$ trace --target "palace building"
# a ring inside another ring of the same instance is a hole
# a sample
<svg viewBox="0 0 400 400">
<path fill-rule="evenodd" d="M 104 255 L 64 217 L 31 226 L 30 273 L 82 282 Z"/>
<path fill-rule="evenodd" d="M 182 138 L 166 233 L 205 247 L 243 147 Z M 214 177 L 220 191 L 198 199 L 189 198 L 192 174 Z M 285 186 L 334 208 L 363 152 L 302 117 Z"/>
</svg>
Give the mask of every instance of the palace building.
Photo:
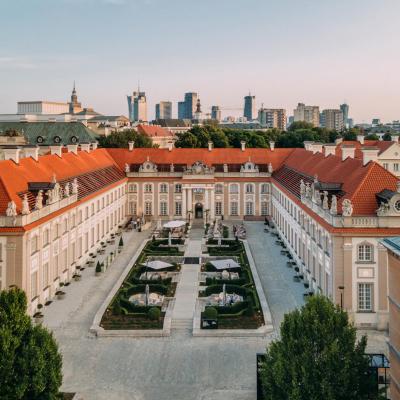
<svg viewBox="0 0 400 400">
<path fill-rule="evenodd" d="M 35 313 L 37 305 L 53 297 L 60 284 L 70 280 L 77 266 L 85 263 L 91 253 L 116 230 L 130 219 L 160 220 L 183 219 L 190 223 L 195 220 L 205 224 L 216 219 L 233 220 L 269 220 L 286 245 L 310 289 L 315 293 L 323 293 L 347 310 L 358 327 L 388 329 L 388 274 L 387 249 L 379 243 L 381 238 L 400 235 L 400 192 L 397 178 L 377 163 L 366 158 L 340 157 L 321 146 L 314 146 L 310 149 L 277 149 L 272 142 L 269 149 L 248 149 L 243 141 L 241 148 L 216 149 L 210 141 L 208 149 L 138 148 L 131 142 L 128 148 L 97 149 L 97 144 L 52 146 L 49 154 L 40 157 L 35 151 L 20 158 L 18 148 L 10 149 L 6 160 L 0 162 L 0 288 L 18 285 L 28 293 L 29 313 Z"/>
</svg>

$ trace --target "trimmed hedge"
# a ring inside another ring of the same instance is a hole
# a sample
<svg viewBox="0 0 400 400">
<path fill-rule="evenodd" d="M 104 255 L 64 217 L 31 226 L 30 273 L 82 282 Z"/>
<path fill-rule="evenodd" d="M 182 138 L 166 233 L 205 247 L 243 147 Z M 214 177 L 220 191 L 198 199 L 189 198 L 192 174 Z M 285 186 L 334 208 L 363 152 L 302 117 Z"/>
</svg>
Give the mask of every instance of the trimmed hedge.
<svg viewBox="0 0 400 400">
<path fill-rule="evenodd" d="M 209 286 L 215 285 L 218 284 L 225 284 L 229 285 L 234 283 L 235 285 L 242 286 L 249 282 L 245 278 L 241 278 L 232 280 L 226 279 L 220 279 L 208 277 L 206 279 L 206 285 Z"/>
</svg>

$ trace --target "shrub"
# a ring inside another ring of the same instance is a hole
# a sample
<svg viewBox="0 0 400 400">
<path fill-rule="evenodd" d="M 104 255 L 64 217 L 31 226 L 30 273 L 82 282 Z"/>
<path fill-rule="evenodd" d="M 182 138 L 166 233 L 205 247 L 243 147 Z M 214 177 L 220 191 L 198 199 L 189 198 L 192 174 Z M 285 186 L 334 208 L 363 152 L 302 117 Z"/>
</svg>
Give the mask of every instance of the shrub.
<svg viewBox="0 0 400 400">
<path fill-rule="evenodd" d="M 121 235 L 119 242 L 119 247 L 123 247 L 124 244 L 122 236 Z"/>
<path fill-rule="evenodd" d="M 100 262 L 98 261 L 96 265 L 96 267 L 95 271 L 97 272 L 101 272 L 102 271 Z"/>
<path fill-rule="evenodd" d="M 121 315 L 122 313 L 121 304 L 120 306 L 120 301 L 118 299 L 114 302 L 113 307 L 113 314 L 117 315 Z"/>
<path fill-rule="evenodd" d="M 203 318 L 208 319 L 217 319 L 218 315 L 218 312 L 216 308 L 212 307 L 206 307 L 204 312 L 203 313 Z"/>
<path fill-rule="evenodd" d="M 224 225 L 223 228 L 223 238 L 228 238 L 229 236 L 229 229 L 228 227 Z"/>
<path fill-rule="evenodd" d="M 151 307 L 148 312 L 147 314 L 149 319 L 152 320 L 159 320 L 161 315 L 161 312 L 159 308 L 157 307 Z"/>
</svg>

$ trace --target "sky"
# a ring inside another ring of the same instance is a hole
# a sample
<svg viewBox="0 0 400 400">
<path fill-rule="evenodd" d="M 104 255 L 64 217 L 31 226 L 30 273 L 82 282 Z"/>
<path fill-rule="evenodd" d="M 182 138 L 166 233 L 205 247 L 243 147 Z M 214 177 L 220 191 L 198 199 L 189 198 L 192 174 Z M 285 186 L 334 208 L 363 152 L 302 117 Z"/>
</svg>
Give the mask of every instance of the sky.
<svg viewBox="0 0 400 400">
<path fill-rule="evenodd" d="M 0 0 L 0 113 L 15 113 L 17 101 L 45 100 L 67 102 L 75 79 L 79 100 L 86 106 L 106 115 L 127 115 L 127 96 L 139 86 L 147 94 L 149 118 L 154 117 L 154 104 L 161 100 L 173 101 L 176 114 L 176 102 L 182 99 L 185 92 L 194 91 L 199 93 L 204 112 L 208 112 L 212 104 L 225 109 L 223 115 L 240 115 L 244 96 L 250 92 L 256 96 L 257 106 L 286 108 L 289 116 L 298 102 L 334 109 L 345 100 L 350 106 L 350 116 L 357 122 L 370 122 L 373 117 L 386 122 L 400 118 L 400 47 L 399 0 L 67 0 Z"/>
</svg>

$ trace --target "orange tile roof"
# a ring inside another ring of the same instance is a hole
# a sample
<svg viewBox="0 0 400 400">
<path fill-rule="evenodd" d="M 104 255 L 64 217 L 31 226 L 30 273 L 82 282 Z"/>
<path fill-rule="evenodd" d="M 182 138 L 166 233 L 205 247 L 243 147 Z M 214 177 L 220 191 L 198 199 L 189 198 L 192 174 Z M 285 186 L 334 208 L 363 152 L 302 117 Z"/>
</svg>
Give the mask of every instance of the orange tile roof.
<svg viewBox="0 0 400 400">
<path fill-rule="evenodd" d="M 349 146 L 355 146 L 355 158 L 362 159 L 363 157 L 362 150 L 361 152 L 362 147 L 375 147 L 379 149 L 378 155 L 385 151 L 395 143 L 394 141 L 369 140 L 365 140 L 363 145 L 358 141 L 344 141 L 336 146 L 335 154 L 340 157 L 342 157 L 342 145 Z"/>
<path fill-rule="evenodd" d="M 39 161 L 35 161 L 32 157 L 22 158 L 18 164 L 11 160 L 0 161 L 0 213 L 4 213 L 8 202 L 12 200 L 16 203 L 18 212 L 20 211 L 22 205 L 20 196 L 17 194 L 28 191 L 28 182 L 51 182 L 54 173 L 58 182 L 67 181 L 87 173 L 102 170 L 107 167 L 117 167 L 117 165 L 108 152 L 104 149 L 98 149 L 89 153 L 85 151 L 79 151 L 77 155 L 73 153 L 63 153 L 61 158 L 56 155 L 48 155 L 40 156 Z"/>
<path fill-rule="evenodd" d="M 285 166 L 312 179 L 317 175 L 319 182 L 330 183 L 341 183 L 344 194 L 338 201 L 338 211 L 341 212 L 341 207 L 342 201 L 346 198 L 350 199 L 353 204 L 353 215 L 369 215 L 374 214 L 378 206 L 375 195 L 384 189 L 397 190 L 397 178 L 378 164 L 373 162 L 363 165 L 361 160 L 348 158 L 343 161 L 339 157 L 331 155 L 327 157 L 320 153 L 313 153 L 304 149 L 296 149 L 285 161 Z M 286 177 L 282 176 L 279 180 L 285 186 Z M 299 174 L 297 186 L 300 185 L 301 176 Z M 279 173 L 272 177 L 278 177 Z"/>
<path fill-rule="evenodd" d="M 125 164 L 141 164 L 148 159 L 156 164 L 178 164 L 193 165 L 196 161 L 200 161 L 209 166 L 217 164 L 243 164 L 250 160 L 258 165 L 271 163 L 274 169 L 279 168 L 287 157 L 295 149 L 283 148 L 272 150 L 260 148 L 248 148 L 243 151 L 237 148 L 216 148 L 211 151 L 207 149 L 203 148 L 185 149 L 187 148 L 176 148 L 172 150 L 155 148 L 137 148 L 132 151 L 120 148 L 107 148 L 108 151 L 118 164 L 120 168 L 124 168 Z"/>
<path fill-rule="evenodd" d="M 160 126 L 156 125 L 141 125 L 141 124 L 137 126 L 137 128 L 138 132 L 146 135 L 150 137 L 169 137 L 173 136 L 170 131 Z"/>
</svg>

